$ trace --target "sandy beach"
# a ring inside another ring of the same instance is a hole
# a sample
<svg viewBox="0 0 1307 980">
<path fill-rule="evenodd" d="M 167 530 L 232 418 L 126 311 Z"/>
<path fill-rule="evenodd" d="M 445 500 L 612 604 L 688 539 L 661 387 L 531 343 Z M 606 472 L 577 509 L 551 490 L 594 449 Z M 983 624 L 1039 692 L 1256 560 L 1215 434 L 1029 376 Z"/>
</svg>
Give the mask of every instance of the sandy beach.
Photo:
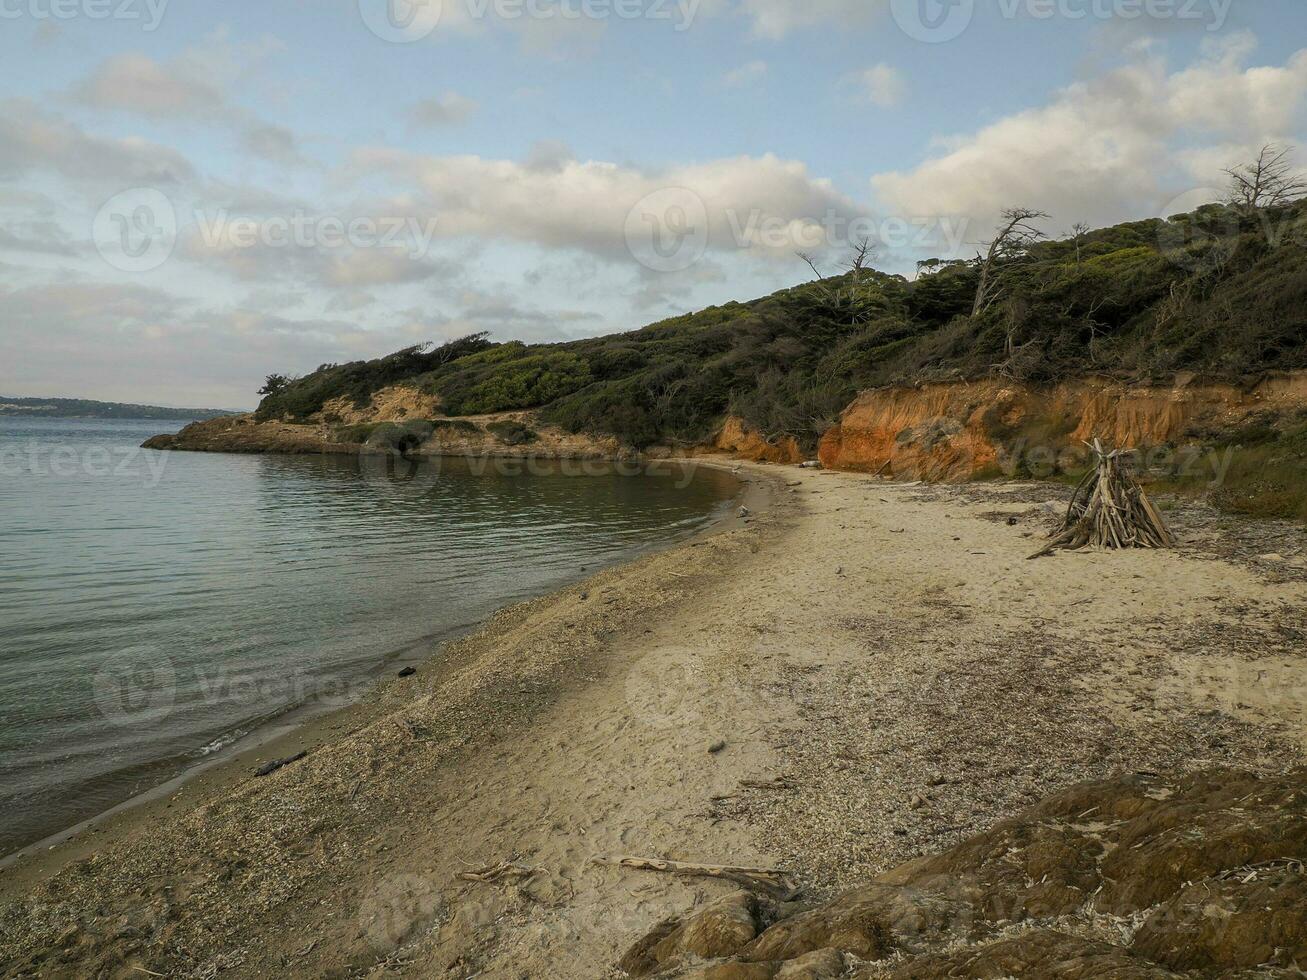
<svg viewBox="0 0 1307 980">
<path fill-rule="evenodd" d="M 620 868 L 612 860 L 625 856 L 786 868 L 815 901 L 904 861 L 954 844 L 1060 788 L 1127 771 L 1179 772 L 1224 765 L 1270 774 L 1301 763 L 1307 743 L 1302 653 L 1307 632 L 1307 538 L 1299 525 L 1238 522 L 1191 503 L 1167 510 L 1181 543 L 1176 550 L 1065 554 L 1027 562 L 1068 491 L 1056 484 L 905 485 L 848 473 L 742 463 L 748 514 L 717 532 L 503 612 L 405 679 L 389 681 L 360 703 L 244 752 L 169 794 L 109 818 L 54 849 L 27 856 L 0 873 L 0 975 L 25 976 L 597 978 L 611 976 L 622 953 L 655 923 L 731 892 L 736 885 Z M 504 862 L 533 871 L 484 881 L 459 878 Z M 308 755 L 268 776 L 252 775 L 263 762 L 307 749 Z"/>
</svg>

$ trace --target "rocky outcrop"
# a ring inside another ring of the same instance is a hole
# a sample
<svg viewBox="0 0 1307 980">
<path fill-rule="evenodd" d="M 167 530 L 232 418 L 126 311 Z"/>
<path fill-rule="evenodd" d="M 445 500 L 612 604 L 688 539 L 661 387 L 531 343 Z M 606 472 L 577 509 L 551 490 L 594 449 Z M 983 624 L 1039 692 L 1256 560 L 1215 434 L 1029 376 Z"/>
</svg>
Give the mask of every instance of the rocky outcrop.
<svg viewBox="0 0 1307 980">
<path fill-rule="evenodd" d="M 1247 390 L 1228 385 L 1197 384 L 1191 377 L 1179 377 L 1172 386 L 1133 386 L 1102 379 L 1087 379 L 1042 389 L 996 381 L 937 384 L 863 392 L 843 413 L 840 422 L 823 435 L 818 453 L 824 466 L 834 469 L 886 473 L 900 478 L 958 482 L 980 476 L 1046 475 L 1083 458 L 1084 441 L 1097 437 L 1109 445 L 1138 448 L 1202 443 L 1251 421 L 1284 417 L 1307 410 L 1307 372 L 1270 378 Z"/>
<path fill-rule="evenodd" d="M 258 420 L 252 415 L 236 416 L 191 424 L 175 435 L 155 436 L 143 444 L 148 449 L 212 452 L 375 455 L 398 452 L 411 457 L 433 456 L 516 457 L 587 459 L 615 459 L 629 455 L 616 439 L 573 434 L 554 427 L 540 425 L 525 412 L 473 418 L 424 418 L 348 424 L 309 422 L 302 424 Z"/>
<path fill-rule="evenodd" d="M 934 978 L 1053 977 L 1073 980 L 1180 977 L 1301 977 L 1307 954 L 1307 768 L 1269 779 L 1226 769 L 1173 778 L 1141 773 L 1074 787 L 948 851 L 909 862 L 830 902 L 805 910 L 770 906 L 750 896 L 735 896 L 681 922 L 667 922 L 637 944 L 621 965 L 633 976 L 731 978 L 843 975 L 814 964 L 858 964 L 854 977 Z M 726 943 L 693 944 L 703 922 L 720 920 L 726 908 L 739 924 Z"/>
<path fill-rule="evenodd" d="M 362 446 L 346 441 L 332 439 L 329 430 L 313 425 L 297 425 L 275 421 L 259 421 L 252 415 L 239 415 L 192 423 L 176 434 L 155 436 L 143 443 L 146 449 L 209 452 L 314 454 L 357 453 Z"/>
</svg>

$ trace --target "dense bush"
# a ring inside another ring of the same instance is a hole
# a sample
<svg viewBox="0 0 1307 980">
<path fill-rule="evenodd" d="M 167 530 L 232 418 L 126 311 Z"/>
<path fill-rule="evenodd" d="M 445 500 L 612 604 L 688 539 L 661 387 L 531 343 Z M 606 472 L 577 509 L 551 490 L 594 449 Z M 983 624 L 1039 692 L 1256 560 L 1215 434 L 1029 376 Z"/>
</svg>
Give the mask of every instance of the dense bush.
<svg viewBox="0 0 1307 980">
<path fill-rule="evenodd" d="M 270 375 L 268 380 L 279 379 L 279 384 L 265 384 L 269 392 L 259 405 L 257 413 L 259 418 L 302 419 L 322 410 L 325 403 L 346 396 L 357 408 L 366 406 L 376 391 L 402 381 L 406 381 L 452 361 L 491 347 L 486 334 L 480 333 L 457 339 L 436 348 L 429 344 L 414 345 L 377 360 L 352 362 L 342 365 L 324 365 L 303 379 L 291 380 L 279 375 Z"/>
<path fill-rule="evenodd" d="M 669 319 L 629 333 L 559 344 L 487 343 L 481 334 L 438 349 L 410 348 L 377 361 L 329 366 L 268 396 L 258 409 L 263 417 L 304 418 L 342 394 L 363 405 L 379 387 L 403 381 L 439 396 L 449 415 L 471 415 L 529 408 L 568 430 L 614 435 L 633 446 L 701 441 L 732 411 L 769 436 L 792 435 L 809 448 L 859 389 L 917 381 L 998 376 L 1037 384 L 1090 373 L 1159 380 L 1181 369 L 1235 381 L 1273 369 L 1307 368 L 1307 204 L 1272 212 L 1253 212 L 1214 205 L 1170 219 L 1133 222 L 1088 233 L 1075 240 L 1041 242 L 997 271 L 1003 296 L 976 318 L 971 315 L 979 274 L 975 262 L 925 262 L 917 281 L 871 272 L 807 283 L 748 303 L 732 303 Z"/>
<path fill-rule="evenodd" d="M 487 424 L 486 429 L 501 441 L 510 446 L 525 445 L 537 441 L 540 435 L 521 422 L 510 420 L 501 420 Z"/>
</svg>

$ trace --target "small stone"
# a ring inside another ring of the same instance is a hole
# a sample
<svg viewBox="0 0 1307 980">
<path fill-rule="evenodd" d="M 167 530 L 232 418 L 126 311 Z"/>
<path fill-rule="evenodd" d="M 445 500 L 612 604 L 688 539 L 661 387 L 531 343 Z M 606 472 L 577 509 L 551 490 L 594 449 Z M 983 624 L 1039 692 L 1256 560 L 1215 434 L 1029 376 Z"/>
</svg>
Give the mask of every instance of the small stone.
<svg viewBox="0 0 1307 980">
<path fill-rule="evenodd" d="M 746 518 L 750 516 L 751 512 L 747 507 L 741 506 L 739 509 L 739 517 Z"/>
<path fill-rule="evenodd" d="M 727 744 L 725 740 L 719 740 L 711 743 L 708 747 L 708 752 L 711 754 L 715 754 L 719 753 L 725 749 Z"/>
<path fill-rule="evenodd" d="M 921 809 L 926 806 L 926 802 L 925 798 L 918 794 L 913 796 L 910 801 L 910 807 L 915 810 Z"/>
<path fill-rule="evenodd" d="M 416 668 L 410 666 L 406 666 L 399 671 L 397 677 L 404 678 L 414 676 L 417 672 Z"/>
</svg>

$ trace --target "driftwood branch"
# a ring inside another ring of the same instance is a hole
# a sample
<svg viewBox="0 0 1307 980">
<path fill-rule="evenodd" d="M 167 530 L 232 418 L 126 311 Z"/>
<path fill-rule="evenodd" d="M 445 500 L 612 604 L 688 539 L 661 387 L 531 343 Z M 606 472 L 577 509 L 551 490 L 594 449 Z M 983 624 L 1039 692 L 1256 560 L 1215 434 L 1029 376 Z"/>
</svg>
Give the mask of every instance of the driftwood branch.
<svg viewBox="0 0 1307 980">
<path fill-rule="evenodd" d="M 529 878 L 540 873 L 544 869 L 529 867 L 511 862 L 502 862 L 482 868 L 457 873 L 456 877 L 461 880 L 485 883 L 495 883 L 506 878 Z"/>
<path fill-rule="evenodd" d="M 301 751 L 293 755 L 283 758 L 272 760 L 256 770 L 254 776 L 261 777 L 269 775 L 288 765 L 301 760 L 307 756 L 308 751 Z"/>
<path fill-rule="evenodd" d="M 712 877 L 729 880 L 779 896 L 786 900 L 798 894 L 799 889 L 787 873 L 777 869 L 680 862 L 655 858 L 621 857 L 612 859 L 596 858 L 596 863 L 606 863 L 629 869 L 666 873 L 682 876 Z"/>
</svg>

